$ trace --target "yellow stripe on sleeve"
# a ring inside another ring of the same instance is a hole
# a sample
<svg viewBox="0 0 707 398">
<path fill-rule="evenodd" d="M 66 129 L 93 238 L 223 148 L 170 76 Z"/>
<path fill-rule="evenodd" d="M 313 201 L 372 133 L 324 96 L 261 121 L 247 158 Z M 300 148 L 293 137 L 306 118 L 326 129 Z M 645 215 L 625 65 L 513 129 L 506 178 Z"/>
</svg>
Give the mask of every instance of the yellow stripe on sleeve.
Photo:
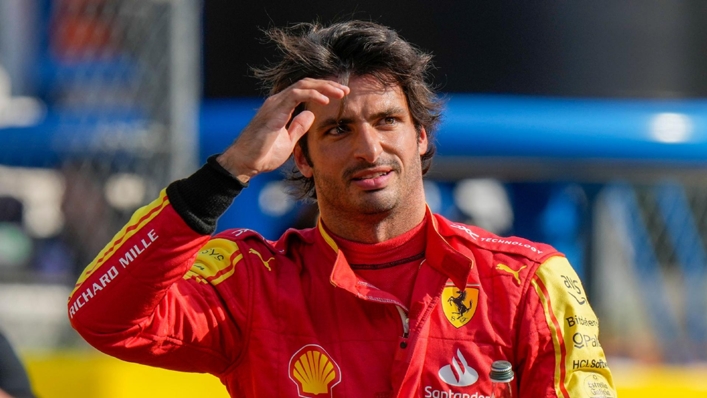
<svg viewBox="0 0 707 398">
<path fill-rule="evenodd" d="M 539 296 L 544 309 L 547 323 L 551 332 L 555 351 L 555 388 L 559 397 L 616 397 L 612 377 L 607 364 L 605 355 L 599 341 L 599 322 L 588 301 L 583 287 L 575 271 L 564 257 L 554 256 L 543 263 L 538 269 L 532 283 Z"/>
<path fill-rule="evenodd" d="M 550 330 L 555 354 L 554 385 L 555 391 L 558 397 L 567 397 L 568 393 L 566 390 L 564 381 L 566 376 L 564 367 L 559 365 L 565 362 L 566 349 L 563 341 L 559 323 L 554 315 L 547 290 L 542 282 L 537 277 L 530 280 L 539 297 L 543 307 L 547 323 Z"/>
<path fill-rule="evenodd" d="M 152 220 L 169 204 L 169 200 L 166 194 L 166 190 L 164 189 L 160 192 L 160 196 L 152 202 L 136 211 L 128 222 L 101 251 L 96 257 L 84 270 L 80 276 L 69 298 L 69 300 L 87 278 L 99 269 L 115 253 L 120 250 L 124 243 L 137 233 L 148 223 Z"/>
</svg>

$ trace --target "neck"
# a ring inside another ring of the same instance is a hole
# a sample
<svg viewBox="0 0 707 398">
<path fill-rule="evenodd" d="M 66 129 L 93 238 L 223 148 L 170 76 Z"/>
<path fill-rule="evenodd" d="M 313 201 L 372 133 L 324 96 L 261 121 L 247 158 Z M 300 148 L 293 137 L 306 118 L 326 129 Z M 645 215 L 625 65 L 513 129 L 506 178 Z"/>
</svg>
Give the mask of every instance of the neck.
<svg viewBox="0 0 707 398">
<path fill-rule="evenodd" d="M 416 203 L 406 206 L 400 206 L 390 211 L 372 214 L 352 213 L 338 211 L 334 209 L 320 208 L 321 219 L 330 231 L 340 237 L 351 241 L 365 243 L 374 243 L 383 242 L 408 232 L 422 222 L 425 216 L 426 206 L 424 199 Z"/>
</svg>

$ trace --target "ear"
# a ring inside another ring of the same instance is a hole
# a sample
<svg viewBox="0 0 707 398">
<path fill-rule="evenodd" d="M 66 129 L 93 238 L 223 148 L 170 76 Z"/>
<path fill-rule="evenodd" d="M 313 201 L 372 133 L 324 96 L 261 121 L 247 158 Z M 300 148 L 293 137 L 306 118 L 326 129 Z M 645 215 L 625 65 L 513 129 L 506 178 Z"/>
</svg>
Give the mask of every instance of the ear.
<svg viewBox="0 0 707 398">
<path fill-rule="evenodd" d="M 427 133 L 424 127 L 422 127 L 419 132 L 418 135 L 418 144 L 419 154 L 422 155 L 427 152 L 428 146 L 428 138 Z"/>
<path fill-rule="evenodd" d="M 309 178 L 313 177 L 313 172 L 312 167 L 307 160 L 303 152 L 299 142 L 295 146 L 293 150 L 293 159 L 297 168 L 304 177 Z M 306 135 L 300 139 L 307 139 Z"/>
</svg>

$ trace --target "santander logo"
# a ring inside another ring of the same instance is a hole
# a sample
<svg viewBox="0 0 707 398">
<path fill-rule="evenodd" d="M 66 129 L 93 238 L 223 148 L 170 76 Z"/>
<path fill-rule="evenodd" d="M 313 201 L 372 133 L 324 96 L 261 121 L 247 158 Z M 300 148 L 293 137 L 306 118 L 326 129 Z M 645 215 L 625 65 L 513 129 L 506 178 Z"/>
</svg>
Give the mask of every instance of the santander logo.
<svg viewBox="0 0 707 398">
<path fill-rule="evenodd" d="M 478 372 L 469 366 L 466 359 L 458 348 L 455 355 L 452 359 L 451 364 L 442 367 L 438 372 L 440 379 L 450 386 L 465 387 L 473 384 L 479 379 Z"/>
</svg>

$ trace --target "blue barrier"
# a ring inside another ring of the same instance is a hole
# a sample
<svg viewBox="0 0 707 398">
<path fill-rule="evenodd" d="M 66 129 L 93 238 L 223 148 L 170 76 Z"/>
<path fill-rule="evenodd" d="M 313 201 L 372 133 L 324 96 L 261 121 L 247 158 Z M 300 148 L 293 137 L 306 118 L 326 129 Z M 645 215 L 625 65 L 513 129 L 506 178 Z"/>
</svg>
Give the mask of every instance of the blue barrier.
<svg viewBox="0 0 707 398">
<path fill-rule="evenodd" d="M 440 156 L 567 159 L 622 160 L 653 160 L 670 162 L 707 164 L 707 100 L 627 100 L 550 98 L 503 96 L 454 95 L 450 96 L 438 139 Z"/>
<path fill-rule="evenodd" d="M 707 165 L 707 100 L 627 100 L 554 98 L 455 94 L 447 96 L 444 117 L 437 137 L 438 157 L 485 157 L 523 159 L 575 160 L 580 159 L 626 161 L 648 160 L 676 164 Z M 53 167 L 63 154 L 84 155 L 104 154 L 109 148 L 101 145 L 113 127 L 132 123 L 139 127 L 144 120 L 137 113 L 121 112 L 93 117 L 82 115 L 69 115 L 54 109 L 41 122 L 32 126 L 0 129 L 0 164 L 42 167 Z M 200 110 L 200 160 L 225 148 L 248 122 L 260 104 L 260 99 L 204 100 Z M 81 142 L 93 144 L 89 145 L 76 145 Z M 121 140 L 130 140 L 128 135 Z"/>
</svg>

